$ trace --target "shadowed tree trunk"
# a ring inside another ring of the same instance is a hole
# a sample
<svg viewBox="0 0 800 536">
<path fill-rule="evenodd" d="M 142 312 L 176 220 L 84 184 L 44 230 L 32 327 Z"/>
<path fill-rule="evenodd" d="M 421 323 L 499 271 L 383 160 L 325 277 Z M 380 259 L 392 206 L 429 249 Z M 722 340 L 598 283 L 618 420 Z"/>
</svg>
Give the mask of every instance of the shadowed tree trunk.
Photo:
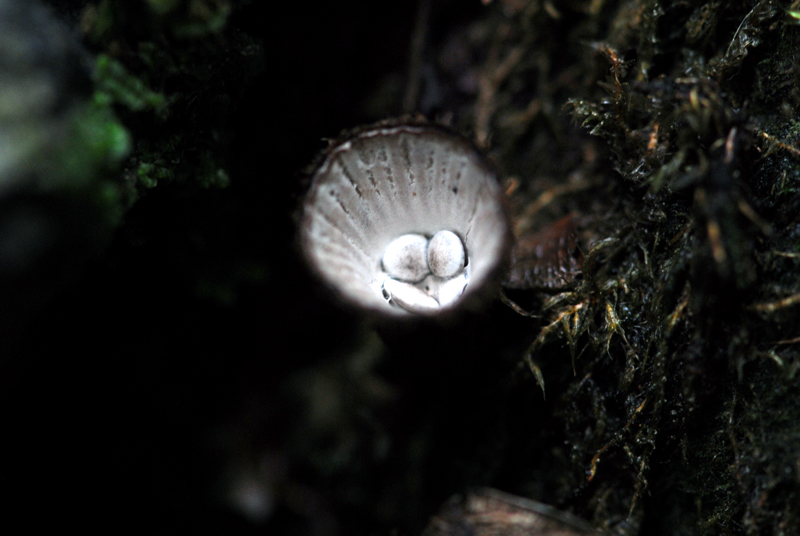
<svg viewBox="0 0 800 536">
<path fill-rule="evenodd" d="M 518 0 L 264 5 L 243 0 L 56 1 L 38 3 L 0 0 L 0 277 L 3 325 L 0 365 L 12 506 L 114 528 L 134 525 L 231 533 L 352 534 L 420 534 L 448 498 L 476 486 L 491 487 L 574 514 L 609 535 L 800 534 L 800 54 L 800 4 L 786 0 L 691 1 Z M 303 170 L 339 131 L 406 113 L 419 113 L 472 139 L 499 171 L 517 244 L 502 297 L 454 326 L 379 326 L 330 299 L 297 254 L 293 217 L 308 180 Z"/>
</svg>

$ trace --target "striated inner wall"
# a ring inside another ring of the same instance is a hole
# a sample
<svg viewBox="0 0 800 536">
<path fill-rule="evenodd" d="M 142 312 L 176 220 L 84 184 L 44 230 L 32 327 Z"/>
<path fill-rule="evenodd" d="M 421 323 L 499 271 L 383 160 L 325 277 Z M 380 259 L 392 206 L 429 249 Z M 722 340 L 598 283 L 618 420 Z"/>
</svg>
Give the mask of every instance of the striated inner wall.
<svg viewBox="0 0 800 536">
<path fill-rule="evenodd" d="M 433 128 L 418 126 L 400 126 L 371 130 L 335 147 L 314 175 L 313 184 L 304 205 L 302 241 L 306 256 L 325 281 L 336 289 L 347 299 L 361 306 L 401 314 L 405 313 L 388 305 L 380 292 L 384 274 L 381 268 L 381 259 L 386 246 L 400 235 L 418 232 L 429 237 L 441 230 L 449 230 L 457 234 L 465 244 L 470 272 L 470 282 L 462 298 L 478 290 L 487 282 L 503 256 L 508 229 L 495 177 L 478 154 L 466 141 Z"/>
</svg>

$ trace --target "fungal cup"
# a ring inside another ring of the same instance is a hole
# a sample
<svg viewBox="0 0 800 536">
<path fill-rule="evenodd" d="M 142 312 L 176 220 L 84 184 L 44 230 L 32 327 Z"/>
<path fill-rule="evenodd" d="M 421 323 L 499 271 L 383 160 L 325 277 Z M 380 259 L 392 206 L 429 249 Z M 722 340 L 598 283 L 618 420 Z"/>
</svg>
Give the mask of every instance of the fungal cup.
<svg viewBox="0 0 800 536">
<path fill-rule="evenodd" d="M 321 157 L 311 177 L 311 185 L 302 205 L 300 220 L 300 243 L 303 254 L 314 271 L 343 300 L 362 309 L 393 317 L 441 315 L 463 307 L 490 293 L 497 281 L 496 275 L 504 263 L 509 241 L 509 228 L 496 177 L 479 153 L 469 141 L 438 126 L 414 123 L 383 123 L 356 131 L 331 144 Z"/>
</svg>

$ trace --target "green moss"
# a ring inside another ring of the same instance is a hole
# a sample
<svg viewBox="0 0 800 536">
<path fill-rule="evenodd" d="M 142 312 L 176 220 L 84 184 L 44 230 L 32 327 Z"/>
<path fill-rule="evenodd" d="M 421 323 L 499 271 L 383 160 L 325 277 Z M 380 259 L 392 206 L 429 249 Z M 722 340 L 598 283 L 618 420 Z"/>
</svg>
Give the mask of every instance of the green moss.
<svg viewBox="0 0 800 536">
<path fill-rule="evenodd" d="M 795 343 L 784 347 L 775 343 L 797 336 L 798 306 L 780 299 L 800 294 L 796 260 L 800 203 L 797 54 L 800 34 L 776 1 L 762 0 L 742 5 L 716 1 L 698 3 L 634 0 L 605 6 L 598 12 L 561 10 L 558 22 L 534 19 L 518 22 L 516 47 L 530 31 L 526 23 L 555 41 L 530 43 L 529 54 L 563 59 L 574 55 L 586 82 L 561 89 L 556 66 L 534 90 L 524 64 L 515 65 L 499 90 L 496 117 L 513 116 L 514 99 L 503 93 L 505 87 L 536 93 L 541 109 L 559 108 L 557 94 L 588 139 L 573 135 L 566 124 L 550 118 L 514 128 L 528 135 L 512 137 L 513 145 L 498 149 L 513 170 L 521 159 L 546 162 L 578 145 L 587 153 L 601 152 L 595 161 L 560 159 L 560 170 L 535 171 L 522 178 L 533 193 L 519 193 L 520 218 L 530 218 L 524 207 L 538 204 L 547 177 L 580 177 L 600 187 L 566 196 L 535 214 L 542 226 L 555 214 L 576 211 L 593 221 L 583 232 L 588 244 L 614 243 L 595 256 L 588 245 L 583 282 L 562 295 L 543 298 L 543 321 L 530 335 L 537 340 L 532 357 L 542 369 L 572 450 L 567 470 L 560 478 L 561 498 L 579 496 L 580 509 L 607 529 L 625 531 L 626 523 L 650 522 L 654 528 L 669 518 L 673 534 L 739 533 L 795 533 L 800 525 L 800 515 L 789 505 L 800 504 L 800 491 L 793 462 L 800 457 L 800 408 L 790 386 L 797 388 Z M 562 393 L 544 360 L 574 361 L 575 379 Z M 549 34 L 545 23 L 557 24 L 566 37 Z M 689 495 L 684 501 L 672 498 L 676 488 Z M 507 143 L 502 132 L 493 132 L 495 141 Z"/>
<path fill-rule="evenodd" d="M 79 194 L 92 200 L 99 207 L 112 227 L 120 221 L 125 206 L 121 193 L 121 186 L 113 181 L 114 175 L 131 152 L 132 146 L 130 133 L 121 123 L 112 108 L 110 101 L 100 93 L 95 93 L 89 101 L 79 105 L 71 112 L 64 135 L 50 153 L 52 159 L 46 171 L 49 187 L 58 187 L 64 191 Z"/>
<path fill-rule="evenodd" d="M 224 28 L 226 24 L 231 11 L 230 5 L 226 1 L 190 0 L 188 9 L 190 14 L 188 18 L 175 25 L 174 30 L 176 36 L 182 38 L 196 38 L 218 33 Z"/>
<path fill-rule="evenodd" d="M 147 4 L 152 11 L 160 15 L 165 15 L 170 12 L 174 10 L 178 7 L 182 0 L 147 0 Z"/>
<path fill-rule="evenodd" d="M 94 76 L 97 90 L 100 94 L 99 99 L 103 99 L 125 107 L 134 112 L 139 112 L 147 110 L 152 111 L 161 118 L 165 118 L 167 114 L 167 100 L 164 95 L 151 90 L 138 78 L 134 76 L 119 62 L 106 55 L 101 55 L 96 59 Z"/>
<path fill-rule="evenodd" d="M 206 188 L 227 186 L 229 180 L 225 164 L 227 145 L 224 123 L 235 102 L 230 93 L 241 85 L 236 81 L 256 73 L 255 56 L 231 52 L 254 46 L 254 42 L 242 34 L 228 28 L 227 21 L 232 9 L 231 3 L 224 0 L 148 1 L 143 9 L 111 0 L 104 0 L 88 6 L 85 12 L 85 32 L 100 50 L 95 65 L 96 98 L 113 108 L 130 133 L 134 146 L 124 179 L 129 205 L 146 191 L 168 183 Z M 213 41 L 205 38 L 210 34 L 215 34 Z"/>
<path fill-rule="evenodd" d="M 151 163 L 142 163 L 138 166 L 137 173 L 138 184 L 146 189 L 155 188 L 160 180 L 170 180 L 174 178 L 174 175 L 169 168 Z"/>
</svg>

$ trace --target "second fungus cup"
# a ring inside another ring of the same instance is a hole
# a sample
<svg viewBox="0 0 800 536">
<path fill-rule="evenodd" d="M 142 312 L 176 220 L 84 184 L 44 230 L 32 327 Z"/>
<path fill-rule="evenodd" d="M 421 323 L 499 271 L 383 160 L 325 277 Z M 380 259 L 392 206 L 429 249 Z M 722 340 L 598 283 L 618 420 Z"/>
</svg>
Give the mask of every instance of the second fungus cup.
<svg viewBox="0 0 800 536">
<path fill-rule="evenodd" d="M 386 315 L 399 317 L 412 315 L 435 316 L 457 309 L 492 290 L 507 252 L 510 234 L 500 189 L 495 176 L 480 154 L 469 141 L 440 127 L 423 123 L 396 123 L 381 123 L 352 132 L 328 147 L 312 174 L 310 189 L 303 202 L 300 224 L 300 241 L 303 254 L 315 272 L 345 301 L 360 308 Z"/>
</svg>

